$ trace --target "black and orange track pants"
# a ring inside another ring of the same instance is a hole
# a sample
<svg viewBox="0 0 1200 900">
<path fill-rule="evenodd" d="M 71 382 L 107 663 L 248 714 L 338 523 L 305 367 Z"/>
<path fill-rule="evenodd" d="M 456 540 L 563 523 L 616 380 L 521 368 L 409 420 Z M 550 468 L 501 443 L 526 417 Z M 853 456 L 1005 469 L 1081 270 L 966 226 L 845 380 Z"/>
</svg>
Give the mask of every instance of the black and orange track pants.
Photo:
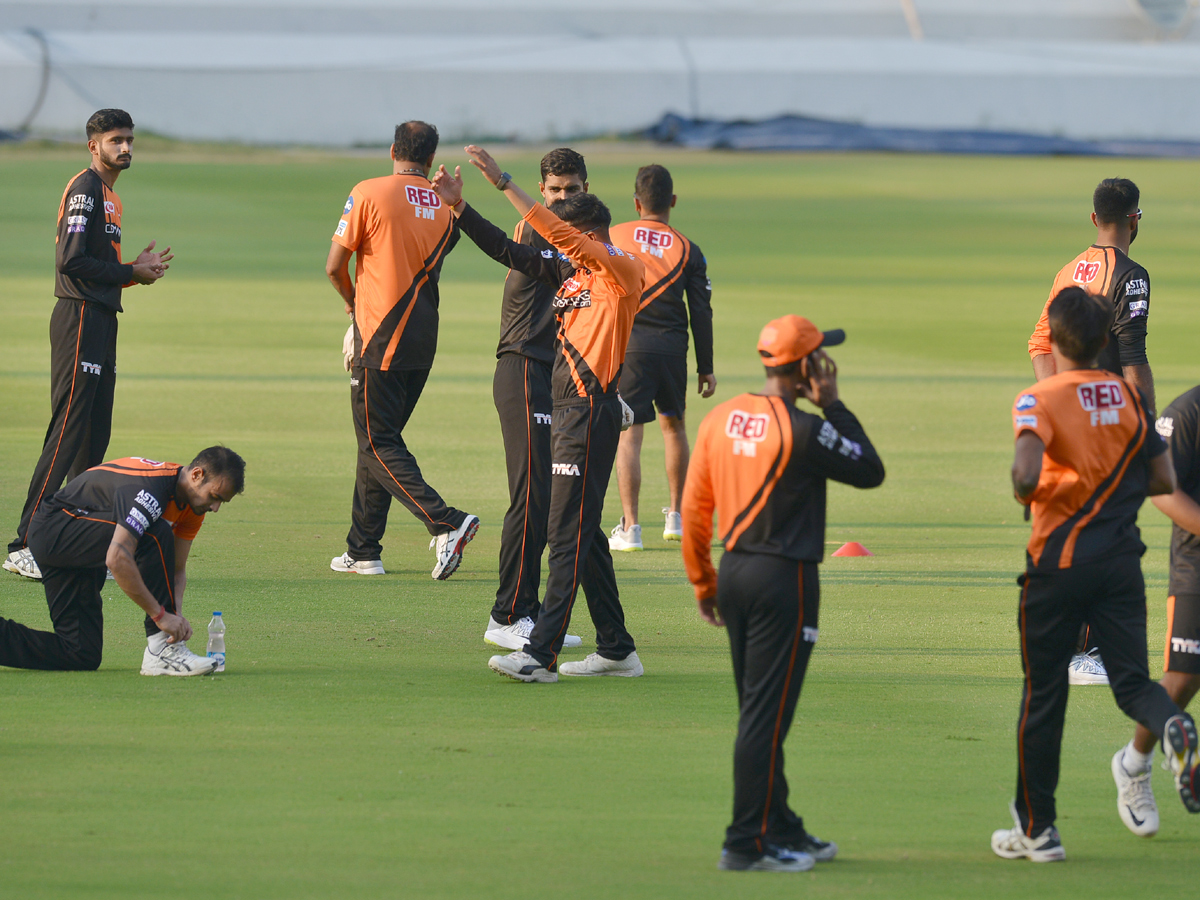
<svg viewBox="0 0 1200 900">
<path fill-rule="evenodd" d="M 354 366 L 351 373 L 351 405 L 358 446 L 355 487 L 352 505 L 352 523 L 347 538 L 347 550 L 354 560 L 380 559 L 381 545 L 392 498 L 397 499 L 433 536 L 452 531 L 462 526 L 467 514 L 447 505 L 439 494 L 425 481 L 415 458 L 406 445 L 402 433 L 418 402 L 429 374 L 429 369 L 405 370 L 379 370 Z"/>
<path fill-rule="evenodd" d="M 39 631 L 0 617 L 0 665 L 20 668 L 50 670 L 94 670 L 100 665 L 103 647 L 102 589 L 106 579 L 105 557 L 116 527 L 112 522 L 80 515 L 71 511 L 43 505 L 34 519 L 30 534 L 30 547 L 42 571 L 42 580 L 54 632 Z M 151 594 L 170 612 L 175 612 L 173 585 L 175 563 L 172 527 L 161 519 L 155 521 L 138 541 L 134 560 Z M 147 615 L 144 620 L 147 637 L 158 632 L 159 628 Z"/>
<path fill-rule="evenodd" d="M 1050 573 L 1038 572 L 1022 574 L 1018 623 L 1023 667 L 1025 678 L 1017 729 L 1018 771 L 1015 807 L 1025 834 L 1035 837 L 1057 820 L 1055 794 L 1059 778 L 1062 735 L 1069 689 L 1068 670 L 1082 622 L 1090 624 L 1092 643 L 1099 647 L 1117 705 L 1128 716 L 1160 736 L 1168 718 L 1181 712 L 1163 688 L 1149 678 L 1146 621 L 1146 599 L 1139 555 L 1126 553 L 1100 561 L 1080 564 Z"/>
<path fill-rule="evenodd" d="M 116 346 L 118 326 L 116 313 L 101 306 L 77 300 L 58 299 L 50 320 L 51 367 L 51 417 L 40 456 L 31 479 L 15 538 L 8 546 L 9 553 L 27 547 L 30 524 L 40 505 L 69 481 L 88 469 L 103 462 L 110 436 L 115 387 Z"/>
<path fill-rule="evenodd" d="M 817 564 L 768 555 L 732 551 L 724 553 L 718 571 L 717 603 L 728 634 L 739 705 L 739 720 L 734 752 L 734 790 L 733 819 L 726 831 L 725 848 L 733 853 L 760 855 L 768 844 L 797 844 L 806 836 L 802 819 L 789 806 L 783 747 L 793 718 L 810 655 L 817 638 L 819 607 L 819 584 Z"/>
</svg>

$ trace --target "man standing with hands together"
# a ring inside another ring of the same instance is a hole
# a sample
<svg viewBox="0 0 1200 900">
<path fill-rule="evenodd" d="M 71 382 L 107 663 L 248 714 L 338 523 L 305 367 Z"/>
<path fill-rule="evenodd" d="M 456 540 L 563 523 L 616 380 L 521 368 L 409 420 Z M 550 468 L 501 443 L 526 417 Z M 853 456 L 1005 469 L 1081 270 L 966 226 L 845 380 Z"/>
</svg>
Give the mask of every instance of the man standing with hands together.
<svg viewBox="0 0 1200 900">
<path fill-rule="evenodd" d="M 169 247 L 156 253 L 154 240 L 128 265 L 121 261 L 122 204 L 113 187 L 120 173 L 131 166 L 134 124 L 127 111 L 103 108 L 90 117 L 85 128 L 92 164 L 69 182 L 60 203 L 57 226 L 55 294 L 58 299 L 50 321 L 52 415 L 40 456 L 33 473 L 14 540 L 10 542 L 3 569 L 38 580 L 42 574 L 28 543 L 30 523 L 41 503 L 71 479 L 103 461 L 110 437 L 115 384 L 116 342 L 123 287 L 152 284 L 164 275 L 173 256 Z"/>
</svg>

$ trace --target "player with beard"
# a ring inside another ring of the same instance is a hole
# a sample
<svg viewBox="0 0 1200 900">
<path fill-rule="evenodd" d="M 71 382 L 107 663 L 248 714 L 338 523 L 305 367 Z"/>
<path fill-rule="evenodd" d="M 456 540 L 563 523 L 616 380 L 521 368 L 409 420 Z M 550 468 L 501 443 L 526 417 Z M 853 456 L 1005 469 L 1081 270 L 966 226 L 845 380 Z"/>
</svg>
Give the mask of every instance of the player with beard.
<svg viewBox="0 0 1200 900">
<path fill-rule="evenodd" d="M 121 261 L 122 202 L 113 189 L 119 174 L 132 165 L 133 119 L 122 109 L 102 109 L 93 114 L 86 123 L 87 145 L 92 157 L 91 166 L 70 180 L 60 203 L 57 226 L 55 294 L 58 299 L 50 320 L 52 417 L 30 482 L 15 538 L 10 542 L 3 569 L 38 580 L 42 574 L 28 543 L 30 524 L 41 503 L 71 479 L 103 461 L 110 437 L 115 384 L 116 342 L 123 287 L 157 282 L 169 267 L 170 248 L 155 252 L 153 240 L 130 265 Z"/>
<path fill-rule="evenodd" d="M 462 180 L 457 168 L 453 178 L 442 167 L 432 183 L 444 202 L 455 213 L 460 227 L 489 257 L 556 287 L 554 306 L 559 312 L 558 346 L 552 376 L 552 483 L 548 525 L 549 571 L 543 605 L 524 648 L 508 655 L 491 657 L 489 665 L 496 673 L 525 682 L 556 682 L 559 675 L 558 660 L 578 590 L 582 585 L 597 634 L 597 651 L 582 661 L 562 664 L 562 675 L 639 677 L 644 671 L 625 623 L 607 540 L 600 528 L 603 503 L 624 417 L 617 387 L 631 327 L 644 286 L 644 265 L 610 243 L 611 212 L 595 196 L 581 193 L 555 204 L 553 212 L 534 202 L 486 152 L 473 145 L 466 148 L 473 164 L 507 197 L 525 221 L 550 243 L 555 250 L 539 252 L 514 242 L 462 200 Z"/>
<path fill-rule="evenodd" d="M 541 560 L 546 544 L 546 529 L 551 489 L 551 377 L 558 323 L 552 306 L 555 288 L 512 268 L 505 278 L 493 394 L 504 442 L 510 504 L 504 518 L 499 555 L 499 584 L 484 641 L 511 650 L 523 649 L 538 616 Z M 585 158 L 567 147 L 549 151 L 541 160 L 539 189 L 545 205 L 588 191 Z M 523 219 L 518 222 L 513 240 L 541 252 L 555 252 L 550 244 Z M 564 647 L 580 646 L 581 638 L 566 634 Z"/>
<path fill-rule="evenodd" d="M 1129 179 L 1111 178 L 1102 181 L 1094 190 L 1091 220 L 1097 231 L 1096 242 L 1061 269 L 1056 277 L 1045 306 L 1028 344 L 1035 376 L 1038 381 L 1057 373 L 1050 346 L 1048 315 L 1050 303 L 1065 287 L 1077 286 L 1104 298 L 1110 308 L 1109 339 L 1098 360 L 1098 367 L 1123 377 L 1146 395 L 1151 418 L 1156 407 L 1153 377 L 1146 353 L 1146 341 L 1150 295 L 1150 283 L 1147 271 L 1128 257 L 1130 246 L 1137 237 L 1142 213 L 1139 207 L 1140 191 Z M 1070 667 L 1070 684 L 1108 684 L 1108 676 L 1086 624 L 1081 629 L 1077 650 Z"/>
</svg>

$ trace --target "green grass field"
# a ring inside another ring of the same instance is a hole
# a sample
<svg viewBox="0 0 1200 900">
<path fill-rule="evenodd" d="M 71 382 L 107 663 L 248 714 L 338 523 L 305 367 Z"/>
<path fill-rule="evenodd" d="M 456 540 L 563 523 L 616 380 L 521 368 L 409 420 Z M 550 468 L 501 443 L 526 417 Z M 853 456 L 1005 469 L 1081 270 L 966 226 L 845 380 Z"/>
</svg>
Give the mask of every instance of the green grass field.
<svg viewBox="0 0 1200 900">
<path fill-rule="evenodd" d="M 1048 867 L 994 858 L 987 839 L 1009 821 L 1020 683 L 1015 586 L 1028 529 L 1009 493 L 1010 401 L 1031 378 L 1024 345 L 1056 270 L 1091 240 L 1089 194 L 1100 177 L 1127 174 L 1142 186 L 1145 217 L 1134 255 L 1154 277 L 1150 348 L 1161 406 L 1196 382 L 1200 307 L 1194 248 L 1200 243 L 1200 163 L 1167 161 L 682 153 L 614 144 L 588 147 L 592 189 L 629 219 L 635 167 L 656 160 L 672 168 L 680 200 L 672 221 L 706 250 L 715 292 L 717 397 L 689 408 L 692 435 L 710 405 L 761 384 L 753 341 L 765 320 L 793 311 L 850 334 L 837 353 L 843 398 L 862 420 L 889 468 L 885 486 L 870 492 L 830 488 L 828 543 L 861 540 L 876 556 L 824 562 L 822 629 L 786 751 L 793 803 L 814 833 L 841 844 L 839 859 L 803 876 L 723 874 L 715 866 L 730 808 L 735 699 L 724 634 L 699 621 L 677 551 L 653 531 L 666 496 L 661 437 L 647 429 L 643 506 L 648 551 L 616 559 L 626 612 L 647 676 L 520 686 L 489 673 L 482 635 L 494 590 L 499 527 L 507 498 L 501 440 L 490 391 L 503 271 L 464 241 L 444 267 L 440 353 L 407 436 L 431 483 L 484 524 L 455 577 L 434 583 L 426 532 L 396 504 L 385 543 L 386 577 L 338 576 L 327 565 L 345 546 L 355 447 L 339 350 L 346 317 L 322 270 L 330 236 L 351 185 L 389 170 L 386 154 L 350 156 L 150 145 L 120 181 L 127 256 L 153 238 L 174 245 L 178 259 L 160 285 L 126 291 L 111 455 L 178 459 L 219 440 L 249 460 L 246 492 L 211 518 L 193 549 L 185 610 L 200 633 L 214 608 L 228 619 L 228 672 L 209 679 L 140 678 L 141 612 L 109 582 L 104 664 L 98 673 L 0 672 L 0 898 L 433 898 L 620 897 L 1123 897 L 1193 890 L 1200 853 L 1200 817 L 1187 817 L 1165 772 L 1154 771 L 1163 828 L 1152 842 L 1132 837 L 1117 818 L 1108 760 L 1132 730 L 1104 688 L 1075 689 L 1069 711 L 1058 805 L 1068 864 Z M 81 151 L 0 147 L 0 523 L 12 531 L 47 421 L 55 211 L 66 180 L 88 163 Z M 1142 518 L 1151 623 L 1151 674 L 1160 673 L 1169 526 L 1149 504 Z M 41 587 L 0 572 L 0 615 L 48 628 Z M 499 223 L 515 221 L 504 200 L 468 171 L 468 198 Z M 533 186 L 538 152 L 508 150 L 500 159 L 523 186 Z M 604 524 L 620 515 L 614 478 Z M 591 635 L 582 604 L 571 630 Z M 439 161 L 466 162 L 448 146 Z"/>
</svg>

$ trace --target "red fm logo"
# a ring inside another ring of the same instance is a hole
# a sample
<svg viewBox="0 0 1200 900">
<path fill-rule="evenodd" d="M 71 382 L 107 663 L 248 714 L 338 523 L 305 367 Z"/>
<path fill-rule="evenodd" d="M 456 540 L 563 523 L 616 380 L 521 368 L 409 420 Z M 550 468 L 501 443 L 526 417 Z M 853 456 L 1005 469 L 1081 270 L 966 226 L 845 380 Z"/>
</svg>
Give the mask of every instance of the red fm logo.
<svg viewBox="0 0 1200 900">
<path fill-rule="evenodd" d="M 1125 407 L 1126 403 L 1120 383 L 1113 381 L 1099 381 L 1077 386 L 1077 395 L 1082 408 L 1090 414 L 1091 425 L 1104 424 L 1118 424 L 1120 419 L 1118 410 Z"/>
<path fill-rule="evenodd" d="M 1100 262 L 1083 260 L 1077 263 L 1073 273 L 1073 279 L 1076 283 L 1085 284 L 1092 282 L 1096 277 L 1099 272 L 1101 266 Z"/>
<path fill-rule="evenodd" d="M 726 422 L 725 435 L 733 440 L 732 454 L 750 457 L 756 456 L 757 450 L 756 445 L 766 439 L 769 417 L 764 414 L 755 415 L 739 410 L 732 410 Z"/>
<path fill-rule="evenodd" d="M 407 201 L 415 207 L 414 214 L 417 218 L 433 219 L 435 210 L 441 207 L 441 201 L 437 194 L 431 189 L 418 187 L 414 185 L 406 185 L 405 190 Z"/>
<path fill-rule="evenodd" d="M 674 242 L 673 235 L 669 232 L 659 231 L 643 227 L 636 227 L 634 233 L 634 242 L 645 246 L 662 250 L 670 249 Z"/>
</svg>

